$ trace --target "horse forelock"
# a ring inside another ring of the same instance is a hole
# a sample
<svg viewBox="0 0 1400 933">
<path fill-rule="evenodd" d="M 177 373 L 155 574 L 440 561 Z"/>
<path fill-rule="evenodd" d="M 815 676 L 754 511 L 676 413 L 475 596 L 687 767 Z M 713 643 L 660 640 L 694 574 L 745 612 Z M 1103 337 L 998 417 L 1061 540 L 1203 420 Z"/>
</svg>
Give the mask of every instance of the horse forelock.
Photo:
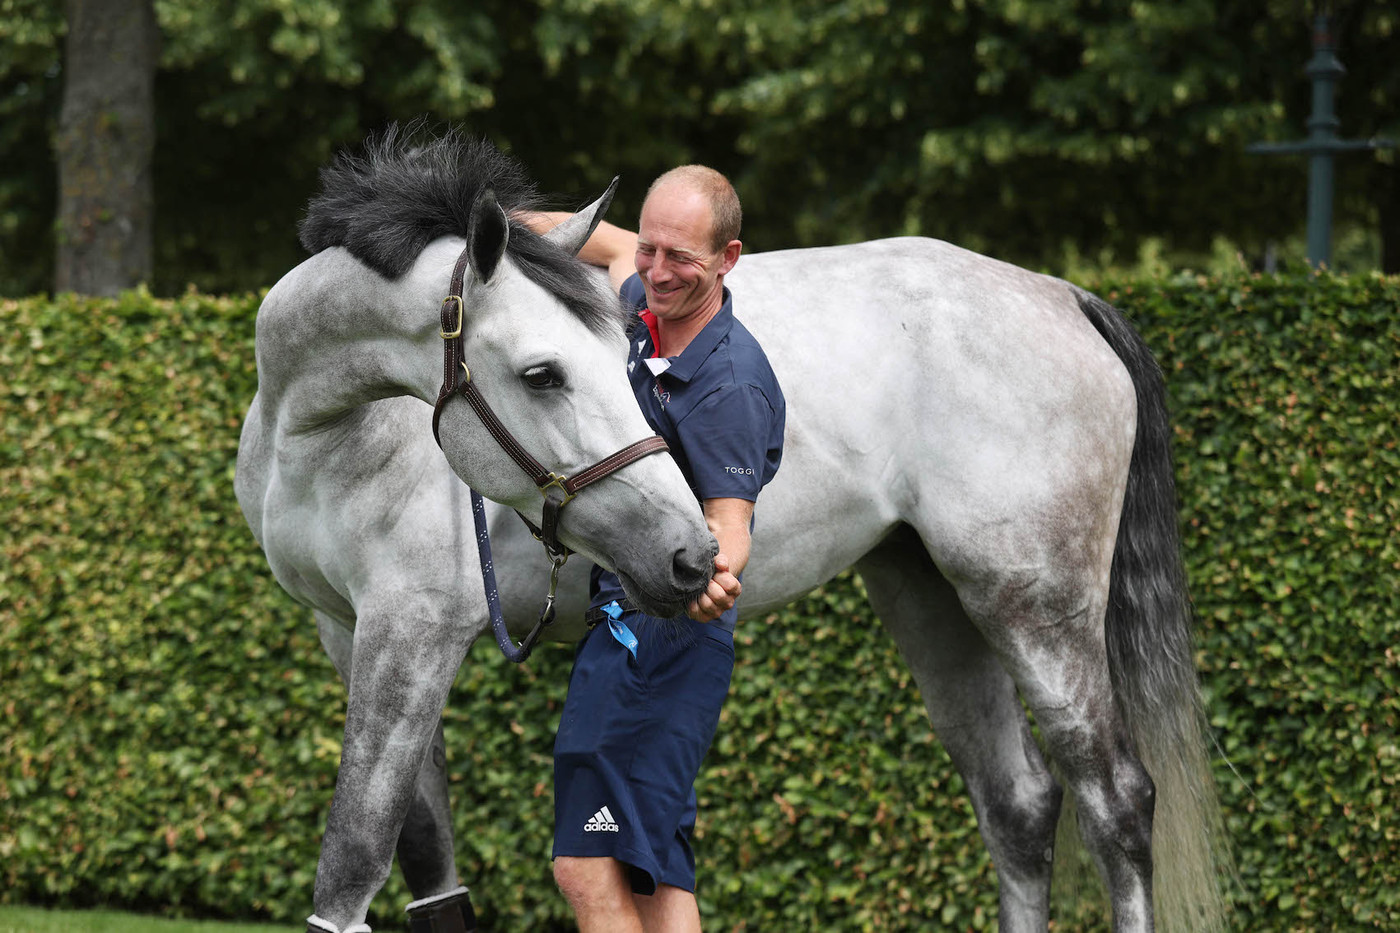
<svg viewBox="0 0 1400 933">
<path fill-rule="evenodd" d="M 360 152 L 341 152 L 320 171 L 321 190 L 310 202 L 299 228 L 300 243 L 312 254 L 341 245 L 355 258 L 387 279 L 400 279 L 430 242 L 445 236 L 468 236 L 472 206 L 481 190 L 489 187 L 506 213 L 537 208 L 542 200 L 520 163 L 496 149 L 489 141 L 468 136 L 456 126 L 437 136 L 424 137 L 421 122 L 403 128 L 393 123 L 382 133 L 369 138 Z M 513 220 L 506 252 L 527 275 L 597 332 L 620 329 L 626 317 L 619 303 L 597 287 L 582 263 Z"/>
</svg>

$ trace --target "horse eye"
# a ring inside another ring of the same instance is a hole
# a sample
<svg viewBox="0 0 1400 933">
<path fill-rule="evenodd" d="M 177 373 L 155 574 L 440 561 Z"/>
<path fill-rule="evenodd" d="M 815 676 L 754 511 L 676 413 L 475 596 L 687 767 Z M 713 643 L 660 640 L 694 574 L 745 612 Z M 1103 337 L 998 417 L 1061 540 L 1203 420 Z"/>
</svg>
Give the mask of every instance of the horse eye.
<svg viewBox="0 0 1400 933">
<path fill-rule="evenodd" d="M 524 372 L 522 378 L 531 389 L 547 389 L 562 386 L 563 380 L 557 372 L 548 366 L 536 366 Z"/>
</svg>

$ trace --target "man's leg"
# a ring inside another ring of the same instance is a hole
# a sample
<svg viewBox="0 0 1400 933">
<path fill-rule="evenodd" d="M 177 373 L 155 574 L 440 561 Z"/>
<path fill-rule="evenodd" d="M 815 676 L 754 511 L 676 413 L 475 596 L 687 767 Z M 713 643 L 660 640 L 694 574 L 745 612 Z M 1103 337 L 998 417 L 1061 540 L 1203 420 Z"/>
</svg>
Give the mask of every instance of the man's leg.
<svg viewBox="0 0 1400 933">
<path fill-rule="evenodd" d="M 660 884 L 652 896 L 632 894 L 644 930 L 648 933 L 700 933 L 701 928 L 696 899 L 692 892 L 668 884 Z"/>
<path fill-rule="evenodd" d="M 554 859 L 553 868 L 555 881 L 569 903 L 577 920 L 580 933 L 642 933 L 644 927 L 633 899 L 628 871 L 622 863 L 610 857 L 579 857 L 561 856 Z"/>
</svg>

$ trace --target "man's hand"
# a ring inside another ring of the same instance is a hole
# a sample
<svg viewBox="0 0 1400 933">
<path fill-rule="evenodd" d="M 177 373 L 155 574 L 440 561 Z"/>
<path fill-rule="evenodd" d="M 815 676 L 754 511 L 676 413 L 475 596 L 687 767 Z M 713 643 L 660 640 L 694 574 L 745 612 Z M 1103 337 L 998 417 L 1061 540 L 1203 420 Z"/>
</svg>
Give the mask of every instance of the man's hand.
<svg viewBox="0 0 1400 933">
<path fill-rule="evenodd" d="M 741 591 L 741 584 L 738 578 L 730 572 L 729 559 L 723 554 L 717 554 L 715 558 L 715 573 L 708 585 L 706 593 L 690 603 L 688 613 L 691 618 L 700 622 L 711 622 L 719 618 L 724 612 L 733 607 Z"/>
<path fill-rule="evenodd" d="M 718 545 L 718 552 L 715 558 L 715 572 L 704 594 L 690 604 L 688 614 L 692 619 L 702 622 L 713 621 L 735 605 L 741 589 L 739 578 L 748 562 L 751 542 L 749 532 L 754 505 L 751 501 L 734 498 L 704 499 L 702 505 L 707 524 Z"/>
</svg>

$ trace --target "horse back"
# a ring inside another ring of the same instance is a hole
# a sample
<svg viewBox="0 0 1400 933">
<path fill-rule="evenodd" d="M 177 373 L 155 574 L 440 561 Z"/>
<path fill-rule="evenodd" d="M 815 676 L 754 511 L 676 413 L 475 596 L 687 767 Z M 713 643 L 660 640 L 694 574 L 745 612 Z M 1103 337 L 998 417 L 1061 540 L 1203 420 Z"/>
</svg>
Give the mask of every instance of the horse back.
<svg viewBox="0 0 1400 933">
<path fill-rule="evenodd" d="M 836 522 L 840 539 L 820 553 L 820 567 L 806 573 L 797 558 L 777 557 L 772 575 L 759 563 L 754 587 L 778 601 L 800 589 L 767 584 L 780 573 L 811 577 L 834 574 L 867 552 L 899 524 L 915 525 L 940 567 L 971 567 L 1040 545 L 1047 527 L 1086 503 L 1116 502 L 1127 474 L 1136 424 L 1132 377 L 1086 317 L 1072 285 L 937 241 L 903 238 L 843 246 L 747 255 L 728 278 L 738 316 L 765 347 L 788 402 L 788 423 L 783 466 L 758 503 L 755 553 L 793 551 L 793 541 L 822 541 Z"/>
</svg>

